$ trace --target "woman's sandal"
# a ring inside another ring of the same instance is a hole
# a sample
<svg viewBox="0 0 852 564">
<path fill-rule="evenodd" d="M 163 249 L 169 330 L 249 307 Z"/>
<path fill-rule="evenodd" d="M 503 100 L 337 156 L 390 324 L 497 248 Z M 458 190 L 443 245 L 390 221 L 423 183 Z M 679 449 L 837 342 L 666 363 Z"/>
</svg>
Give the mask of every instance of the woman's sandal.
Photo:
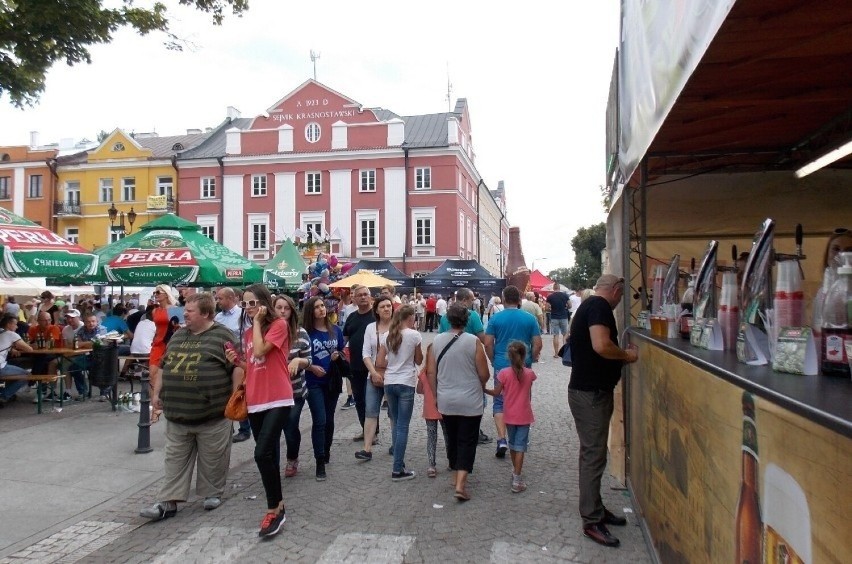
<svg viewBox="0 0 852 564">
<path fill-rule="evenodd" d="M 465 490 L 456 490 L 454 496 L 455 498 L 461 502 L 463 502 L 467 501 L 471 499 L 469 493 Z"/>
<path fill-rule="evenodd" d="M 435 467 L 429 467 L 427 470 L 427 476 L 431 478 L 435 478 L 437 474 L 437 471 Z"/>
</svg>

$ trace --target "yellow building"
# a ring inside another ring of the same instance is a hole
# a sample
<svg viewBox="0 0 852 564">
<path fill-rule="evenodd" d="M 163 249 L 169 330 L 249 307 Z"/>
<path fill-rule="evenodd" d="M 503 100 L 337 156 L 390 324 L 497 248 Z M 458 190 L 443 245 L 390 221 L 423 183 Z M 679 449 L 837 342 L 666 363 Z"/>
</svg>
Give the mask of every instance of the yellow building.
<svg viewBox="0 0 852 564">
<path fill-rule="evenodd" d="M 178 176 L 173 160 L 176 154 L 203 141 L 208 136 L 199 130 L 189 130 L 186 135 L 162 137 L 152 134 L 129 135 L 117 128 L 95 149 L 57 158 L 56 174 L 58 178 L 54 212 L 57 222 L 57 233 L 87 249 L 95 249 L 123 237 L 163 213 L 175 212 L 178 192 L 177 180 Z M 110 216 L 111 208 L 115 212 L 112 222 Z"/>
</svg>

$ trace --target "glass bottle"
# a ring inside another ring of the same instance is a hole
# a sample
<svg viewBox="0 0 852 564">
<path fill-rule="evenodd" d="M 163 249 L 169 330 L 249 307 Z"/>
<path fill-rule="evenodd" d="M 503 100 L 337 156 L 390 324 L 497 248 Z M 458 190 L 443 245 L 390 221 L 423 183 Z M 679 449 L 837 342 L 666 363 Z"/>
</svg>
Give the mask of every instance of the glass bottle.
<svg viewBox="0 0 852 564">
<path fill-rule="evenodd" d="M 850 327 L 850 317 L 852 317 L 852 274 L 852 252 L 844 252 L 839 255 L 840 265 L 837 270 L 837 279 L 831 286 L 826 296 L 822 312 L 823 317 L 822 328 L 822 373 L 826 375 L 839 376 L 850 378 L 850 369 L 844 343 L 852 342 L 852 327 Z"/>
<path fill-rule="evenodd" d="M 754 400 L 750 392 L 743 392 L 742 400 L 743 420 L 742 453 L 742 469 L 741 484 L 736 514 L 736 539 L 735 546 L 736 554 L 735 563 L 740 564 L 760 564 L 762 560 L 763 538 L 763 531 L 758 492 L 758 451 Z"/>
</svg>

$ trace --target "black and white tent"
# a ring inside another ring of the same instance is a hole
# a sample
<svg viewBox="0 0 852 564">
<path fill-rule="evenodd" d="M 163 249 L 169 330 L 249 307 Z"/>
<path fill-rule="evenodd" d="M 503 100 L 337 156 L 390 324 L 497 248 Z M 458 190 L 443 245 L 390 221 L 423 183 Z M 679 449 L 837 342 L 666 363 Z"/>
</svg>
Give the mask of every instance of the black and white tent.
<svg viewBox="0 0 852 564">
<path fill-rule="evenodd" d="M 475 260 L 448 259 L 433 271 L 424 277 L 416 279 L 417 291 L 426 294 L 432 293 L 446 295 L 451 293 L 460 288 L 466 288 L 484 295 L 489 294 L 493 295 L 501 293 L 506 284 L 505 279 L 495 277 Z"/>
</svg>

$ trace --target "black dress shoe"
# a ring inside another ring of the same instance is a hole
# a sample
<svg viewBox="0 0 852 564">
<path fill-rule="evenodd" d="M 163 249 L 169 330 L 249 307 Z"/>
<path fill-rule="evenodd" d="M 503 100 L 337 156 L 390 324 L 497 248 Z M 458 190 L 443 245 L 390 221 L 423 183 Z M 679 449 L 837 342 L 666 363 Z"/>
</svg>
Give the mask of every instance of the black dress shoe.
<svg viewBox="0 0 852 564">
<path fill-rule="evenodd" d="M 621 516 L 617 516 L 608 510 L 605 509 L 603 523 L 607 525 L 616 526 L 625 526 L 627 523 L 627 519 Z"/>
<path fill-rule="evenodd" d="M 237 443 L 242 442 L 247 440 L 251 437 L 250 433 L 246 432 L 238 432 L 232 436 L 232 441 L 233 443 Z"/>
<path fill-rule="evenodd" d="M 620 545 L 620 541 L 612 535 L 603 523 L 599 523 L 592 525 L 583 528 L 583 535 L 602 545 L 609 547 L 616 547 Z"/>
</svg>

